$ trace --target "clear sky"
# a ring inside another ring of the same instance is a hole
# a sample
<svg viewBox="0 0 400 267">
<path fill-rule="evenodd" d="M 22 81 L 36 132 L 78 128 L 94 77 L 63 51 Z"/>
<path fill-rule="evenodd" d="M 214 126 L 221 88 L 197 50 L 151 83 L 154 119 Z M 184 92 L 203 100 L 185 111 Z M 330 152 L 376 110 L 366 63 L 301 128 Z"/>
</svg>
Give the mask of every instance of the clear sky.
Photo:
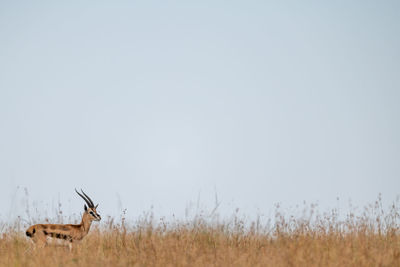
<svg viewBox="0 0 400 267">
<path fill-rule="evenodd" d="M 388 201 L 393 201 L 400 192 L 400 1 L 354 1 L 0 1 L 0 217 L 24 215 L 23 188 L 27 188 L 31 202 L 50 208 L 59 198 L 68 213 L 81 213 L 83 201 L 73 192 L 75 187 L 84 189 L 99 205 L 100 214 L 117 214 L 125 207 L 132 218 L 153 206 L 159 215 L 181 214 L 198 202 L 211 207 L 217 191 L 221 212 L 229 214 L 236 207 L 250 214 L 257 212 L 267 213 L 277 201 L 287 206 L 316 201 L 323 207 L 334 207 L 339 199 L 361 205 L 375 201 L 379 192 Z"/>
</svg>

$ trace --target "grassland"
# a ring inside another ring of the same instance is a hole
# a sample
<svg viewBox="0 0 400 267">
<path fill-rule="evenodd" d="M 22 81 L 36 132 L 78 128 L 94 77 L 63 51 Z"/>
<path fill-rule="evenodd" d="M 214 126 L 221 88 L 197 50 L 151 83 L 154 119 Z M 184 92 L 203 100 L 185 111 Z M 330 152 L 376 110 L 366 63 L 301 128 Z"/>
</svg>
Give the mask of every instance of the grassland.
<svg viewBox="0 0 400 267">
<path fill-rule="evenodd" d="M 397 204 L 383 210 L 379 201 L 367 207 L 359 214 L 350 213 L 340 218 L 336 210 L 320 214 L 312 207 L 296 217 L 282 212 L 278 207 L 272 219 L 265 221 L 257 219 L 253 222 L 241 219 L 237 215 L 225 221 L 203 215 L 194 216 L 191 220 L 179 221 L 156 220 L 150 215 L 142 218 L 135 222 L 127 222 L 124 218 L 117 223 L 110 219 L 100 227 L 94 227 L 86 238 L 71 252 L 66 247 L 47 247 L 43 249 L 32 249 L 31 243 L 24 235 L 24 229 L 20 222 L 12 225 L 3 224 L 0 240 L 0 266 L 177 266 L 400 266 L 400 210 Z"/>
</svg>

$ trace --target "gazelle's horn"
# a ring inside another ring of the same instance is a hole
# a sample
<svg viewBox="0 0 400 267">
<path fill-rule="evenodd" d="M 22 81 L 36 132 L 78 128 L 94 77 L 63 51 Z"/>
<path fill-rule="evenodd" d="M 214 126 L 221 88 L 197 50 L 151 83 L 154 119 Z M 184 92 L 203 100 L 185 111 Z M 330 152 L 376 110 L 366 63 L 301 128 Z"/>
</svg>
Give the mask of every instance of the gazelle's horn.
<svg viewBox="0 0 400 267">
<path fill-rule="evenodd" d="M 82 192 L 85 196 L 84 196 L 77 191 L 75 187 L 75 189 L 76 193 L 85 200 L 85 201 L 90 208 L 94 207 L 93 206 L 93 204 L 89 199 L 85 198 L 86 194 Z"/>
<path fill-rule="evenodd" d="M 84 195 L 89 201 L 91 203 L 91 207 L 94 207 L 94 203 L 93 202 L 88 195 L 85 194 L 81 188 L 81 191 Z"/>
</svg>

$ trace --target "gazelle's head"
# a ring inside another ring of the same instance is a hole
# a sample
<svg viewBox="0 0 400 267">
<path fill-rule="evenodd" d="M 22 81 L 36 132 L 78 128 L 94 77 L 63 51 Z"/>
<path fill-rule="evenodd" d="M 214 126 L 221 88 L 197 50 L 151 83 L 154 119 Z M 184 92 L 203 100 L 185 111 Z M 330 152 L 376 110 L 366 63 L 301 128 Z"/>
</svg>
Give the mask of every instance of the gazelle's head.
<svg viewBox="0 0 400 267">
<path fill-rule="evenodd" d="M 84 206 L 85 212 L 89 217 L 90 220 L 93 221 L 99 221 L 101 220 L 101 216 L 97 213 L 96 208 L 97 210 L 98 204 L 94 205 L 92 200 L 84 193 L 82 189 L 81 190 L 81 191 L 83 194 L 84 195 L 80 194 L 75 188 L 75 190 L 79 196 L 80 196 L 84 199 L 86 203 Z M 87 203 L 87 207 L 86 205 Z"/>
</svg>

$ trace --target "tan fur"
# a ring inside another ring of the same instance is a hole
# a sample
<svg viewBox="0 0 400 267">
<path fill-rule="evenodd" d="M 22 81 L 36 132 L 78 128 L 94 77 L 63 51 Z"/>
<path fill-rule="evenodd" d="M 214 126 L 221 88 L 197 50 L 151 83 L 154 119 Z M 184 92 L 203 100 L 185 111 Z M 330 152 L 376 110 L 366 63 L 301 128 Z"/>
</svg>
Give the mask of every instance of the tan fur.
<svg viewBox="0 0 400 267">
<path fill-rule="evenodd" d="M 88 233 L 90 229 L 91 225 L 93 221 L 100 221 L 101 217 L 96 211 L 97 205 L 92 207 L 88 207 L 88 209 L 85 204 L 85 210 L 80 224 L 36 224 L 29 227 L 26 231 L 26 235 L 31 238 L 37 247 L 45 247 L 48 243 L 48 238 L 59 239 L 68 242 L 69 248 L 72 249 L 72 244 L 83 239 Z M 86 203 L 90 204 L 89 202 Z"/>
</svg>

